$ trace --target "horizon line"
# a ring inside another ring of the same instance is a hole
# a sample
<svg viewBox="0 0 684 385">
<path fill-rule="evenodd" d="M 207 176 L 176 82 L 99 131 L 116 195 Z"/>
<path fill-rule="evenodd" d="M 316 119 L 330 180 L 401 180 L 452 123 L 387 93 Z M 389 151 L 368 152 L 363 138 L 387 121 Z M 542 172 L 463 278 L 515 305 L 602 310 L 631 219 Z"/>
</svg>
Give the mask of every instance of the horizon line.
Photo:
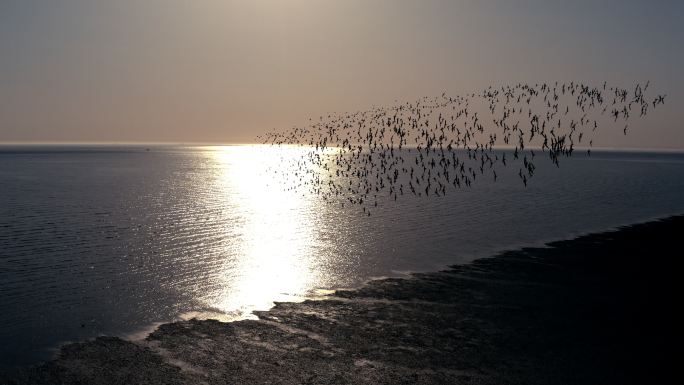
<svg viewBox="0 0 684 385">
<path fill-rule="evenodd" d="M 48 141 L 44 142 L 34 141 L 0 141 L 0 146 L 154 146 L 159 147 L 184 146 L 191 147 L 195 146 L 210 147 L 235 146 L 256 146 L 273 145 L 267 143 L 245 142 L 174 142 L 170 141 L 166 142 L 122 141 L 95 141 L 91 142 L 87 141 L 80 142 L 76 141 L 71 142 L 63 141 Z M 576 152 L 591 150 L 594 151 L 610 151 L 657 152 L 684 152 L 684 148 L 652 147 L 617 147 L 598 146 L 594 147 L 575 147 Z M 493 150 L 514 150 L 515 146 L 494 146 Z M 526 148 L 542 151 L 541 147 L 531 146 Z M 404 148 L 414 149 L 417 146 L 404 146 Z M 297 144 L 287 144 L 290 146 L 297 146 Z M 467 150 L 462 148 L 458 148 L 455 150 Z M 334 148 L 338 146 L 329 146 L 329 148 Z M 303 144 L 300 146 L 307 146 Z"/>
</svg>

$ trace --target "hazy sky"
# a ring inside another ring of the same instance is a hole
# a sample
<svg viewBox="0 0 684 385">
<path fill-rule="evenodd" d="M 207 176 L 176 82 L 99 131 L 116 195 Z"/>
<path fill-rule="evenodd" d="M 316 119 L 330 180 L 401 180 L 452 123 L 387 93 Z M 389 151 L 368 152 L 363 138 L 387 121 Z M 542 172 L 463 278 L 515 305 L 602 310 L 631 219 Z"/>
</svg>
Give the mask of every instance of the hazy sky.
<svg viewBox="0 0 684 385">
<path fill-rule="evenodd" d="M 454 95 L 478 90 L 487 86 L 529 82 L 577 80 L 599 84 L 605 80 L 626 86 L 651 79 L 652 90 L 668 94 L 665 105 L 643 120 L 634 122 L 631 135 L 605 138 L 598 146 L 659 147 L 684 149 L 684 124 L 679 114 L 684 106 L 684 1 L 531 1 L 271 0 L 0 0 L 0 141 L 40 141 L 87 142 L 100 141 L 249 142 L 266 130 L 306 123 L 308 117 L 331 111 L 348 111 L 446 92 Z"/>
</svg>

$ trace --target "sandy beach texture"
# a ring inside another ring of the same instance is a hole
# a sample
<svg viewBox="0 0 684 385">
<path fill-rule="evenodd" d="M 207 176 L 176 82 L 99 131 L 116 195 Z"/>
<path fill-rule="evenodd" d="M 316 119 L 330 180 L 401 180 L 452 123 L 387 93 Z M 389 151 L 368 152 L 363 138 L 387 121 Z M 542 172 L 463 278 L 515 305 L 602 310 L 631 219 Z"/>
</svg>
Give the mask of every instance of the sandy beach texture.
<svg viewBox="0 0 684 385">
<path fill-rule="evenodd" d="M 534 248 L 512 251 L 440 272 L 415 275 L 408 279 L 376 280 L 357 290 L 339 291 L 327 299 L 294 304 L 280 303 L 270 311 L 257 313 L 260 319 L 227 323 L 193 320 L 162 325 L 143 341 L 135 342 L 109 337 L 64 346 L 56 360 L 4 376 L 0 384 L 470 384 L 586 384 L 673 383 L 677 377 L 675 355 L 682 337 L 682 319 L 674 310 L 681 305 L 682 274 L 681 239 L 684 232 L 684 216 L 679 216 Z"/>
</svg>

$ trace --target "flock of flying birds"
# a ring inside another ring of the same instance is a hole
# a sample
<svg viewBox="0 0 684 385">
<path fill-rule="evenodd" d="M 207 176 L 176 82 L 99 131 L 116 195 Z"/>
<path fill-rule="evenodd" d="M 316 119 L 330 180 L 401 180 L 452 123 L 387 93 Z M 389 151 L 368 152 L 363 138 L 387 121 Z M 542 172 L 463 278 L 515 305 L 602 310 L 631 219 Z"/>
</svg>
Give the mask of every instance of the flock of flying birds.
<svg viewBox="0 0 684 385">
<path fill-rule="evenodd" d="M 561 158 L 571 156 L 576 149 L 582 148 L 590 156 L 594 134 L 604 122 L 627 135 L 629 118 L 642 117 L 665 101 L 665 94 L 647 98 L 648 82 L 629 90 L 604 84 L 594 87 L 577 82 L 556 83 L 526 84 L 488 88 L 479 93 L 455 96 L 424 97 L 416 101 L 349 113 L 336 113 L 310 120 L 308 125 L 284 131 L 274 131 L 260 138 L 264 144 L 300 146 L 307 150 L 289 166 L 271 170 L 282 174 L 280 179 L 286 181 L 285 189 L 318 194 L 326 201 L 361 206 L 368 216 L 383 196 L 395 201 L 405 195 L 425 197 L 446 195 L 449 190 L 469 187 L 479 178 L 489 177 L 496 181 L 499 167 L 511 167 L 525 186 L 534 174 L 536 157 L 546 157 L 558 167 Z"/>
</svg>

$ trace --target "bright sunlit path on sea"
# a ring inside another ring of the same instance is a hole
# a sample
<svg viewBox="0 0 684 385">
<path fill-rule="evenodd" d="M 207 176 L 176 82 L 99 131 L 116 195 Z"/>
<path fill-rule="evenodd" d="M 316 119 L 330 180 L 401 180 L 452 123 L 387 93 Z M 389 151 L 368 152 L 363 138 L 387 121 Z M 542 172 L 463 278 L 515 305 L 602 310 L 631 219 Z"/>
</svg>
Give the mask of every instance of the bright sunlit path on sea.
<svg viewBox="0 0 684 385">
<path fill-rule="evenodd" d="M 249 317 L 253 310 L 265 310 L 271 307 L 274 301 L 290 301 L 299 299 L 315 286 L 315 275 L 312 271 L 315 226 L 314 213 L 318 204 L 314 195 L 284 189 L 285 179 L 292 173 L 291 166 L 308 150 L 300 147 L 228 146 L 207 148 L 212 161 L 216 162 L 216 192 L 220 196 L 212 198 L 214 202 L 225 200 L 225 204 L 237 212 L 228 213 L 234 219 L 224 225 L 223 250 L 226 257 L 220 278 L 219 291 L 206 294 L 206 305 L 237 318 Z"/>
</svg>

